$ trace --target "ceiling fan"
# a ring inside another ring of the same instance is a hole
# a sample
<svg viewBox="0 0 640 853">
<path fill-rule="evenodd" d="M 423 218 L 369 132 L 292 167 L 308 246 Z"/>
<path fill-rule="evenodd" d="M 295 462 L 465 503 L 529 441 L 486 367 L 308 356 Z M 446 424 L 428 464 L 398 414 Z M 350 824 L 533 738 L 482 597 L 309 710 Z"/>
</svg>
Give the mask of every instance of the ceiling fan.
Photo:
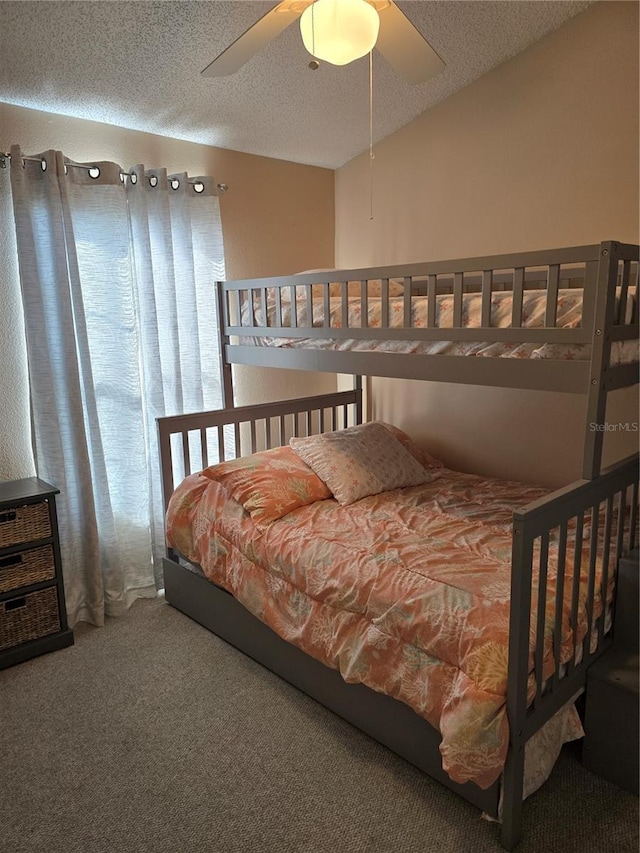
<svg viewBox="0 0 640 853">
<path fill-rule="evenodd" d="M 284 0 L 269 11 L 227 48 L 202 71 L 203 76 L 219 77 L 232 75 L 271 41 L 295 21 L 300 19 L 301 35 L 306 48 L 314 58 L 309 67 L 318 67 L 318 58 L 340 66 L 367 54 L 374 46 L 398 74 L 413 84 L 423 83 L 440 72 L 446 65 L 432 47 L 392 0 Z"/>
</svg>

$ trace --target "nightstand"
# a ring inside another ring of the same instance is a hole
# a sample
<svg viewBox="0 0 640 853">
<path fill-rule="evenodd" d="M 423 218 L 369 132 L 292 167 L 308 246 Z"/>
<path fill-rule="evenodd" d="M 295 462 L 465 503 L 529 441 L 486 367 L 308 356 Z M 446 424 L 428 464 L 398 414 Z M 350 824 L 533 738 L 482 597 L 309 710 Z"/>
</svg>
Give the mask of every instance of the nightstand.
<svg viewBox="0 0 640 853">
<path fill-rule="evenodd" d="M 73 644 L 73 632 L 68 628 L 65 605 L 55 498 L 59 490 L 35 477 L 0 484 L 0 669 L 23 661 L 35 656 Z"/>
</svg>

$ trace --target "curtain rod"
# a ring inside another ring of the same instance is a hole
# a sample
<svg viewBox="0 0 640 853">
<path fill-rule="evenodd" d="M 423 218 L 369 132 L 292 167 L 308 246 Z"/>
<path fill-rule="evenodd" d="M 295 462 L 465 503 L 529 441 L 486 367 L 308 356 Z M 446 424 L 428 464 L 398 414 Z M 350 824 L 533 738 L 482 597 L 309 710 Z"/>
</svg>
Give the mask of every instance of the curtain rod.
<svg viewBox="0 0 640 853">
<path fill-rule="evenodd" d="M 10 153 L 5 153 L 0 151 L 0 168 L 6 168 L 5 162 L 11 159 Z M 65 164 L 68 167 L 89 169 L 98 167 L 88 164 L 79 164 L 70 162 Z M 222 193 L 227 192 L 229 188 L 227 184 L 223 183 L 217 183 L 217 189 Z M 24 156 L 21 160 L 42 163 L 42 158 Z M 120 171 L 120 175 L 130 177 L 136 173 L 133 172 Z M 194 185 L 201 182 L 189 180 L 187 184 Z"/>
</svg>

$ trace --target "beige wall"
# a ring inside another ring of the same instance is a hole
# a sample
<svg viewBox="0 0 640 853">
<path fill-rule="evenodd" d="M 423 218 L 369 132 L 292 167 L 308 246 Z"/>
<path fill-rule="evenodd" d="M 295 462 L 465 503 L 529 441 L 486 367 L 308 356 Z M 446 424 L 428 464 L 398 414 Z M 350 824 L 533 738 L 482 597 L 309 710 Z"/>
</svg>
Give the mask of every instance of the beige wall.
<svg viewBox="0 0 640 853">
<path fill-rule="evenodd" d="M 141 162 L 150 167 L 166 166 L 169 171 L 188 171 L 191 175 L 212 174 L 231 189 L 220 198 L 224 234 L 227 277 L 236 278 L 292 273 L 309 268 L 333 267 L 334 260 L 334 178 L 333 171 L 221 149 L 32 110 L 0 103 L 0 150 L 7 151 L 11 144 L 19 144 L 27 155 L 55 147 L 77 161 L 113 160 L 127 167 Z M 12 218 L 8 191 L 0 199 L 0 291 L 0 480 L 30 475 L 33 470 L 29 443 L 28 394 L 14 241 L 10 225 Z M 240 368 L 237 373 L 237 403 L 257 402 L 335 390 L 335 376 L 311 374 L 296 371 L 250 370 Z"/>
<path fill-rule="evenodd" d="M 336 173 L 336 265 L 344 268 L 470 256 L 593 243 L 609 239 L 638 242 L 638 4 L 605 2 L 593 6 L 536 44 L 429 111 L 376 146 L 374 168 L 374 220 L 369 220 L 368 156 L 364 154 L 346 165 Z M 393 380 L 373 380 L 371 405 L 374 416 L 397 422 L 434 449 L 453 467 L 554 485 L 565 483 L 579 475 L 586 405 L 583 397 Z M 637 395 L 627 391 L 618 394 L 608 420 L 637 420 Z M 622 447 L 607 447 L 611 454 L 637 448 L 637 434 L 625 434 Z"/>
</svg>

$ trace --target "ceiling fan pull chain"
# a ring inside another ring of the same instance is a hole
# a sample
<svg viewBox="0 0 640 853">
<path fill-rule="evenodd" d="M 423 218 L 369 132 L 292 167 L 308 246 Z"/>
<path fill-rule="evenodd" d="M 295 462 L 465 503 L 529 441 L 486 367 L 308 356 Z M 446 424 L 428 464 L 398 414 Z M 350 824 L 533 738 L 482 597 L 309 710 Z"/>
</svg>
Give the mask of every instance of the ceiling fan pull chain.
<svg viewBox="0 0 640 853">
<path fill-rule="evenodd" d="M 370 196 L 370 220 L 374 220 L 373 201 L 373 163 L 375 156 L 373 150 L 373 54 L 371 50 L 369 53 L 369 168 Z"/>
</svg>

